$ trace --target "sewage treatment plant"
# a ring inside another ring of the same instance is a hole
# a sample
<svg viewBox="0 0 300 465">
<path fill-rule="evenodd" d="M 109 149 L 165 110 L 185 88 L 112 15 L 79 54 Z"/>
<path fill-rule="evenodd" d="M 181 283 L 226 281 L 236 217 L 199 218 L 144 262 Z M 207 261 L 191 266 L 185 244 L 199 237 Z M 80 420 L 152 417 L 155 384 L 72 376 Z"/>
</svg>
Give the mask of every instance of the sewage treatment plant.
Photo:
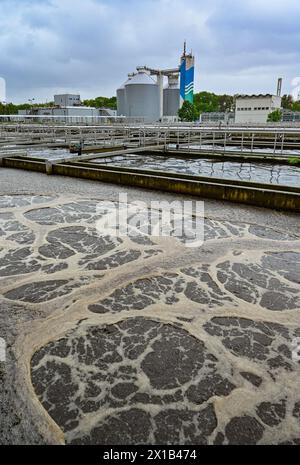
<svg viewBox="0 0 300 465">
<path fill-rule="evenodd" d="M 266 124 L 260 121 L 229 123 L 185 123 L 178 120 L 178 110 L 185 101 L 193 102 L 194 76 L 194 56 L 184 51 L 178 66 L 170 69 L 137 68 L 117 91 L 118 114 L 101 114 L 80 105 L 80 96 L 56 96 L 56 108 L 0 117 L 0 377 L 1 381 L 0 442 L 4 444 L 192 445 L 251 444 L 300 444 L 299 348 L 300 334 L 300 127 L 295 123 Z M 281 98 L 279 90 L 276 96 L 244 96 L 237 100 L 237 113 L 255 112 L 260 115 L 271 112 Z M 166 209 L 171 218 L 166 234 L 146 233 L 149 218 L 164 222 Z M 177 232 L 178 209 L 199 201 L 202 207 L 187 217 L 180 213 L 185 226 L 181 236 Z M 116 214 L 126 220 L 126 235 L 111 227 Z M 198 227 L 202 235 L 201 244 L 191 247 L 185 242 Z"/>
</svg>

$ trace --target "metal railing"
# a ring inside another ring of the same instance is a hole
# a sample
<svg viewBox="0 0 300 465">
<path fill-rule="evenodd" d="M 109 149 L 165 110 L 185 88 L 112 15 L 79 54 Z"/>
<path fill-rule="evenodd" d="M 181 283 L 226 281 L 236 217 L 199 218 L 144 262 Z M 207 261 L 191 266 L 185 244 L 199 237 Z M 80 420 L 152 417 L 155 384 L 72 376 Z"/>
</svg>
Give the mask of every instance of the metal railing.
<svg viewBox="0 0 300 465">
<path fill-rule="evenodd" d="M 7 122 L 0 124 L 0 152 L 21 149 L 28 147 L 33 148 L 46 147 L 66 147 L 83 141 L 84 146 L 92 150 L 93 148 L 118 147 L 125 148 L 163 146 L 164 151 L 175 150 L 188 153 L 233 154 L 271 156 L 287 157 L 300 155 L 300 128 L 264 127 L 259 128 L 241 127 L 205 127 L 194 124 L 160 124 L 132 123 L 122 119 L 122 122 L 106 123 L 94 125 L 87 125 L 71 124 L 65 125 L 53 123 L 19 122 Z"/>
</svg>

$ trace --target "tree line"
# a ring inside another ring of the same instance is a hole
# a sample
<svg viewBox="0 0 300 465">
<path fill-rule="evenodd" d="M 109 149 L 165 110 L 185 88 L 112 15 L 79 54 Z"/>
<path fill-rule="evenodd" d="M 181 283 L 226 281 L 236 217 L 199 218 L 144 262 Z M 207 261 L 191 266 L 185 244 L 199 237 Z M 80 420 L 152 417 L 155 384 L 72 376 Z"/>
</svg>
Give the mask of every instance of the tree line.
<svg viewBox="0 0 300 465">
<path fill-rule="evenodd" d="M 39 103 L 35 103 L 29 104 L 31 103 L 18 104 L 10 103 L 4 104 L 0 102 L 0 115 L 8 115 L 17 114 L 19 110 L 27 110 L 40 107 L 53 107 L 55 102 Z M 94 99 L 83 100 L 83 105 L 99 108 L 103 107 L 107 108 L 116 109 L 117 107 L 117 100 L 115 96 L 110 98 L 101 96 Z"/>
<path fill-rule="evenodd" d="M 189 109 L 188 112 L 189 121 L 199 119 L 201 113 L 218 112 L 230 112 L 235 110 L 235 96 L 225 94 L 221 95 L 204 91 L 194 94 L 194 103 L 184 106 L 183 112 L 181 111 L 179 115 L 181 119 L 185 117 L 185 108 Z M 54 106 L 54 102 L 50 102 L 46 103 L 35 103 L 31 104 L 27 103 L 17 105 L 17 104 L 10 103 L 4 104 L 0 103 L 0 114 L 17 114 L 19 110 L 29 109 L 46 106 Z M 93 99 L 82 100 L 84 105 L 99 108 L 104 107 L 112 109 L 117 109 L 117 100 L 115 96 L 111 98 L 100 96 Z M 300 100 L 295 101 L 291 95 L 284 95 L 282 98 L 282 108 L 294 111 L 300 111 Z"/>
</svg>

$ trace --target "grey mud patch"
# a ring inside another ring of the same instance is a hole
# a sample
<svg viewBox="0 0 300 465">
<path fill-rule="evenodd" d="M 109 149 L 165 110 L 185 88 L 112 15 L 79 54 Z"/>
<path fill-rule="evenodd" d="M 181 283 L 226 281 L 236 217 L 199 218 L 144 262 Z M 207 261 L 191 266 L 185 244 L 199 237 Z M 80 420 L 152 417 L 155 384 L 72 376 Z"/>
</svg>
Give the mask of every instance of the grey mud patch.
<svg viewBox="0 0 300 465">
<path fill-rule="evenodd" d="M 0 202 L 0 333 L 6 336 L 9 348 L 6 372 L 2 373 L 4 400 L 1 406 L 0 433 L 3 442 L 93 444 L 298 444 L 300 436 L 300 404 L 299 387 L 300 365 L 293 360 L 291 349 L 293 340 L 300 336 L 300 246 L 296 231 L 280 231 L 275 223 L 266 227 L 252 216 L 251 223 L 208 218 L 205 223 L 205 248 L 190 252 L 174 239 L 168 243 L 153 237 L 117 238 L 98 233 L 94 224 L 98 218 L 97 201 L 59 196 L 4 196 Z M 28 371 L 19 378 L 21 368 L 31 363 L 31 379 Z M 25 402 L 21 395 L 26 388 L 30 395 Z M 36 399 L 39 409 L 29 408 Z"/>
<path fill-rule="evenodd" d="M 213 396 L 226 397 L 236 388 L 230 379 L 221 377 L 218 371 L 218 359 L 208 351 L 203 342 L 196 339 L 181 328 L 142 318 L 136 318 L 123 321 L 117 324 L 103 327 L 82 324 L 63 338 L 49 344 L 36 353 L 32 359 L 32 381 L 37 394 L 44 407 L 64 431 L 68 442 L 79 444 L 114 444 L 149 443 L 175 444 L 181 441 L 185 444 L 206 444 L 217 425 L 217 421 L 213 405 L 209 402 Z"/>
</svg>

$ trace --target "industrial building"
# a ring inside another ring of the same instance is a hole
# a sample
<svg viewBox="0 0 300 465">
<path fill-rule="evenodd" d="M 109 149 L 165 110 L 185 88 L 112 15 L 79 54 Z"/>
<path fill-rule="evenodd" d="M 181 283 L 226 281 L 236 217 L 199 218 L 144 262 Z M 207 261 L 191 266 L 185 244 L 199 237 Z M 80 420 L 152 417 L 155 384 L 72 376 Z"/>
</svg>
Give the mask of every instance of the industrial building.
<svg viewBox="0 0 300 465">
<path fill-rule="evenodd" d="M 281 96 L 276 96 L 269 94 L 264 95 L 240 95 L 236 97 L 236 108 L 235 123 L 267 123 L 269 114 L 278 109 L 281 109 Z"/>
<path fill-rule="evenodd" d="M 63 107 L 76 106 L 80 106 L 81 104 L 81 102 L 80 95 L 76 94 L 61 94 L 59 95 L 54 95 L 54 104 L 57 106 Z"/>
<path fill-rule="evenodd" d="M 104 109 L 99 110 L 99 109 L 92 107 L 83 106 L 81 103 L 80 95 L 68 94 L 64 94 L 60 95 L 54 95 L 54 106 L 44 107 L 34 107 L 30 109 L 26 110 L 19 110 L 18 113 L 19 115 L 30 116 L 49 116 L 52 120 L 57 118 L 58 122 L 65 118 L 73 122 L 81 122 L 85 118 L 95 118 L 100 116 L 104 114 Z"/>
<path fill-rule="evenodd" d="M 248 123 L 260 123 L 264 124 L 267 123 L 269 114 L 276 110 L 281 110 L 281 100 L 282 78 L 278 78 L 277 95 L 268 94 L 250 95 L 236 95 L 236 106 L 235 123 L 241 123 L 239 124 Z"/>
<path fill-rule="evenodd" d="M 136 72 L 129 74 L 126 81 L 117 91 L 117 115 L 133 118 L 144 118 L 144 120 L 150 122 L 161 121 L 168 118 L 173 119 L 177 116 L 178 110 L 185 100 L 193 102 L 194 84 L 194 58 L 192 54 L 186 54 L 186 46 L 184 46 L 184 50 L 179 67 L 172 69 L 153 69 L 146 66 L 141 67 L 137 67 Z M 168 83 L 164 86 L 166 78 Z"/>
</svg>

